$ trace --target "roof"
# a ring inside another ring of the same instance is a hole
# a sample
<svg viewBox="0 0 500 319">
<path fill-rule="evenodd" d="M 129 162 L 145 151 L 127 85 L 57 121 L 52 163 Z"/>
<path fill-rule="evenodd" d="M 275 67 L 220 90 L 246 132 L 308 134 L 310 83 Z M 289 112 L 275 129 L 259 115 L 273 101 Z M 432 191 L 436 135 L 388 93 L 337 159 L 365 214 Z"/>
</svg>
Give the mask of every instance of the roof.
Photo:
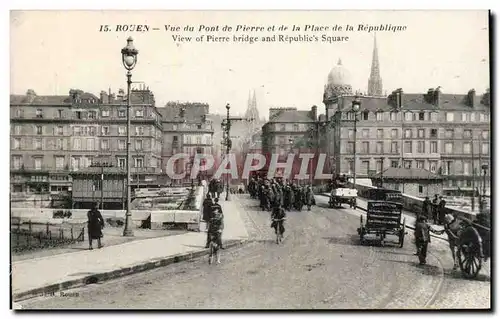
<svg viewBox="0 0 500 319">
<path fill-rule="evenodd" d="M 311 123 L 315 121 L 310 117 L 311 111 L 307 110 L 285 109 L 277 109 L 271 110 L 270 108 L 270 113 L 269 122 L 272 123 Z"/>
<path fill-rule="evenodd" d="M 78 97 L 81 101 L 76 105 L 80 106 L 93 105 L 91 106 L 100 105 L 118 104 L 123 103 L 123 99 L 121 97 L 117 98 L 113 95 L 114 99 L 109 104 L 110 100 L 102 103 L 101 99 L 92 93 L 84 92 L 81 90 L 72 90 L 66 95 L 37 95 L 33 90 L 29 90 L 25 95 L 13 94 L 10 95 L 10 105 L 57 106 L 66 105 L 70 106 L 75 104 L 71 95 L 74 92 L 80 92 Z M 148 104 L 155 105 L 154 95 L 150 90 L 131 90 L 131 100 L 132 104 Z M 126 100 L 126 95 L 124 97 Z"/>
<path fill-rule="evenodd" d="M 481 99 L 481 95 L 476 95 L 474 99 L 474 108 L 466 104 L 466 99 L 467 95 L 449 94 L 441 93 L 440 100 L 440 106 L 438 107 L 423 100 L 425 95 L 416 93 L 403 93 L 402 110 L 417 111 L 423 110 L 432 111 L 438 111 L 442 110 L 449 111 L 490 111 L 490 107 L 480 103 Z M 359 96 L 358 97 L 361 102 L 360 112 L 366 110 L 371 112 L 396 110 L 393 106 L 389 105 L 387 97 Z M 341 96 L 339 103 L 342 109 L 347 109 L 351 107 L 354 96 Z"/>
<path fill-rule="evenodd" d="M 184 120 L 188 123 L 202 123 L 202 115 L 208 115 L 209 109 L 209 105 L 201 103 L 184 103 L 170 102 L 164 107 L 158 107 L 157 110 L 162 116 L 163 121 L 166 122 L 172 121 L 174 122 L 182 120 L 181 115 L 181 108 L 185 107 L 184 108 Z"/>
<path fill-rule="evenodd" d="M 382 177 L 385 179 L 404 179 L 408 180 L 415 179 L 428 179 L 439 180 L 443 179 L 442 177 L 429 171 L 424 169 L 414 168 L 409 169 L 405 168 L 397 168 L 391 167 L 382 172 Z M 375 177 L 380 179 L 380 173 Z"/>
</svg>

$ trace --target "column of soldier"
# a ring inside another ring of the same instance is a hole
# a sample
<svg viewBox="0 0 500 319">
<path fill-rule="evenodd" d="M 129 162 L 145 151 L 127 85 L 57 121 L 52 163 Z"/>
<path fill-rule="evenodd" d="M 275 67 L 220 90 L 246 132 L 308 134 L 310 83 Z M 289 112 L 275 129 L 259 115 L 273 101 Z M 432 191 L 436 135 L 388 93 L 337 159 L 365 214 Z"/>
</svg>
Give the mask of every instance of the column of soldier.
<svg viewBox="0 0 500 319">
<path fill-rule="evenodd" d="M 261 209 L 271 211 L 273 207 L 278 205 L 288 211 L 296 210 L 297 211 L 301 211 L 305 205 L 310 212 L 311 206 L 315 204 L 314 194 L 311 185 L 305 186 L 301 186 L 290 182 L 286 183 L 281 179 L 270 179 L 259 177 L 250 179 L 248 186 L 248 191 L 251 197 L 259 200 Z"/>
</svg>

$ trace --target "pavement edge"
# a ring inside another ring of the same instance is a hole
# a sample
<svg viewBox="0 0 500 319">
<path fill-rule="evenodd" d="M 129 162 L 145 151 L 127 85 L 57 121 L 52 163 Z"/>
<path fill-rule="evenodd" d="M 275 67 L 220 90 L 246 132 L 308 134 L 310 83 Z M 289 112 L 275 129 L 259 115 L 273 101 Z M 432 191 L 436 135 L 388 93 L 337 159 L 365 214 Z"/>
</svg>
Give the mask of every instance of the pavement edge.
<svg viewBox="0 0 500 319">
<path fill-rule="evenodd" d="M 140 263 L 132 266 L 101 273 L 97 273 L 73 280 L 69 280 L 58 283 L 13 294 L 12 299 L 12 304 L 29 299 L 45 295 L 49 295 L 66 290 L 77 288 L 100 282 L 106 281 L 162 267 L 172 264 L 190 260 L 198 258 L 202 256 L 208 255 L 209 251 L 207 248 L 202 250 L 174 255 L 154 260 Z M 248 239 L 243 239 L 239 240 L 231 240 L 225 243 L 225 247 L 226 249 L 239 247 L 250 242 Z"/>
</svg>

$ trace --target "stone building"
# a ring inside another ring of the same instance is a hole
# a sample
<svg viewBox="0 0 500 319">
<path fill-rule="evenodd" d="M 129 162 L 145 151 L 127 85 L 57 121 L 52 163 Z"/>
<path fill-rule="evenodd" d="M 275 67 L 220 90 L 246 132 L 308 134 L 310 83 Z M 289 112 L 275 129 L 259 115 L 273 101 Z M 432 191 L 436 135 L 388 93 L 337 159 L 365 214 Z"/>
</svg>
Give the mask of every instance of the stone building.
<svg viewBox="0 0 500 319">
<path fill-rule="evenodd" d="M 269 108 L 269 121 L 263 125 L 261 142 L 262 146 L 262 151 L 268 159 L 268 166 L 271 154 L 277 154 L 279 162 L 286 162 L 288 154 L 293 153 L 298 155 L 300 152 L 311 153 L 315 153 L 320 137 L 316 132 L 318 121 L 317 107 L 312 105 L 311 110 L 299 110 L 293 107 L 283 108 Z M 292 173 L 292 178 L 299 173 L 301 162 L 296 156 Z M 310 165 L 314 166 L 314 159 Z"/>
<path fill-rule="evenodd" d="M 183 103 L 177 102 L 168 102 L 166 106 L 158 109 L 162 116 L 163 137 L 162 164 L 163 175 L 167 175 L 167 163 L 169 158 L 175 154 L 189 154 L 190 160 L 179 160 L 175 162 L 175 169 L 176 173 L 180 173 L 185 169 L 187 174 L 183 180 L 175 180 L 170 182 L 177 183 L 190 183 L 192 178 L 190 178 L 192 162 L 196 154 L 213 154 L 213 138 L 214 132 L 212 122 L 208 119 L 209 109 L 209 105 L 204 103 L 193 103 L 187 102 Z M 208 178 L 213 172 L 213 170 L 201 173 L 200 178 Z"/>
<path fill-rule="evenodd" d="M 122 89 L 117 95 L 102 91 L 100 97 L 76 89 L 63 96 L 39 96 L 31 89 L 24 95 L 10 95 L 11 117 L 11 192 L 37 193 L 67 191 L 71 190 L 72 180 L 70 173 L 85 170 L 95 161 L 106 161 L 116 167 L 126 168 L 126 135 L 127 115 L 126 96 Z M 147 179 L 147 175 L 155 174 L 160 171 L 162 142 L 161 116 L 156 109 L 153 93 L 144 87 L 131 91 L 131 121 L 132 173 L 138 183 Z"/>
<path fill-rule="evenodd" d="M 401 88 L 394 91 L 386 97 L 364 95 L 358 91 L 357 95 L 353 94 L 348 71 L 340 62 L 330 71 L 325 89 L 323 101 L 325 105 L 326 121 L 322 149 L 333 155 L 336 173 L 353 175 L 354 171 L 359 178 L 368 177 L 390 167 L 395 168 L 402 167 L 408 169 L 417 168 L 444 175 L 443 194 L 450 194 L 458 192 L 463 195 L 470 195 L 474 183 L 478 186 L 482 163 L 489 163 L 490 143 L 490 116 L 489 91 L 479 97 L 473 89 L 465 94 L 444 94 L 440 88 L 430 89 L 424 93 L 406 93 Z M 354 148 L 354 122 L 355 116 L 352 110 L 352 102 L 356 97 L 362 103 L 357 115 L 356 148 Z M 356 149 L 356 167 L 354 167 L 354 149 Z M 378 73 L 372 67 L 372 75 Z M 375 78 L 370 81 L 374 88 Z M 378 66 L 378 61 L 372 62 Z M 374 58 L 378 55 L 375 50 Z"/>
</svg>

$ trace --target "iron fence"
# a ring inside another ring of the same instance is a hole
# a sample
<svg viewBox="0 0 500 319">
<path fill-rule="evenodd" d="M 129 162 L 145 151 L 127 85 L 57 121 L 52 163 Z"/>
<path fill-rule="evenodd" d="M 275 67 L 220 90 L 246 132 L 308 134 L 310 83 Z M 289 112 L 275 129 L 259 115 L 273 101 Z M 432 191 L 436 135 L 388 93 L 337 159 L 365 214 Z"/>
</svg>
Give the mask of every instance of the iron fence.
<svg viewBox="0 0 500 319">
<path fill-rule="evenodd" d="M 85 225 L 56 225 L 36 223 L 29 221 L 26 223 L 22 223 L 18 220 L 14 219 L 11 223 L 11 251 L 14 253 L 21 253 L 21 252 L 59 247 L 79 242 L 83 242 L 85 239 Z"/>
</svg>

